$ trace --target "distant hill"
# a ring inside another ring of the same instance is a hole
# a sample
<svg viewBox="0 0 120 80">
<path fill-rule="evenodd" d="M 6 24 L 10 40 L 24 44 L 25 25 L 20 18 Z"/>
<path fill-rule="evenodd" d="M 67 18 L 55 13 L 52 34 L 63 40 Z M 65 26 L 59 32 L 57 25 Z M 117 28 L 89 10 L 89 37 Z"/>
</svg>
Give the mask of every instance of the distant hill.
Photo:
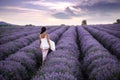
<svg viewBox="0 0 120 80">
<path fill-rule="evenodd" d="M 0 26 L 17 26 L 17 25 L 9 23 L 2 21 L 0 21 Z"/>
<path fill-rule="evenodd" d="M 0 25 L 8 25 L 10 24 L 2 21 L 1 22 L 0 20 Z"/>
</svg>

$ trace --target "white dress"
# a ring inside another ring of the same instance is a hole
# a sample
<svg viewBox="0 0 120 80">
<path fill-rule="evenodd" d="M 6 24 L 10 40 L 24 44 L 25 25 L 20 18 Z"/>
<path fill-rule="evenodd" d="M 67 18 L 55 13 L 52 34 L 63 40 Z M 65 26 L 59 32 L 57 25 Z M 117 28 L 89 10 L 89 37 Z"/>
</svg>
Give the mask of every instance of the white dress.
<svg viewBox="0 0 120 80">
<path fill-rule="evenodd" d="M 42 48 L 42 54 L 43 62 L 46 58 L 48 53 L 49 47 L 49 46 L 46 36 L 44 37 L 46 38 L 41 38 L 41 41 L 40 48 Z M 41 37 L 41 36 L 40 35 L 40 37 Z"/>
<path fill-rule="evenodd" d="M 40 48 L 42 48 L 42 50 L 43 62 L 46 58 L 48 53 L 49 47 L 48 40 L 47 42 L 47 37 L 45 35 L 45 38 L 41 38 L 41 41 Z M 54 51 L 55 51 L 55 42 L 51 40 L 50 39 L 51 50 Z M 41 37 L 41 36 L 40 35 L 40 37 Z"/>
<path fill-rule="evenodd" d="M 41 38 L 41 41 L 40 48 L 45 49 L 49 49 L 49 45 L 46 37 L 45 38 Z M 51 40 L 49 40 L 50 42 L 52 52 L 53 51 L 55 51 L 55 42 Z"/>
<path fill-rule="evenodd" d="M 55 51 L 55 42 L 51 40 L 50 39 L 51 50 L 54 51 Z"/>
<path fill-rule="evenodd" d="M 49 49 L 49 45 L 46 37 L 45 38 L 41 38 L 41 41 L 40 48 L 45 49 Z"/>
</svg>

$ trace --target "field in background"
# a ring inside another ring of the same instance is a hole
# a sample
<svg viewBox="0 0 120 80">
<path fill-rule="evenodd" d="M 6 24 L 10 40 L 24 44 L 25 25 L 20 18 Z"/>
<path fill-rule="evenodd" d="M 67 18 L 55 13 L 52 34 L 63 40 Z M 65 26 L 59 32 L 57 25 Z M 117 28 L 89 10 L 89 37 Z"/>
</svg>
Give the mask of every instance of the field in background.
<svg viewBox="0 0 120 80">
<path fill-rule="evenodd" d="M 112 24 L 108 25 L 99 25 L 79 26 L 65 26 L 47 27 L 47 32 L 49 35 L 51 40 L 53 40 L 56 44 L 56 51 L 49 53 L 49 54 L 46 61 L 44 66 L 41 66 L 42 56 L 42 55 L 39 49 L 39 37 L 38 37 L 40 33 L 41 27 L 34 27 L 30 26 L 26 27 L 0 27 L 0 80 L 120 80 L 120 24 Z"/>
</svg>

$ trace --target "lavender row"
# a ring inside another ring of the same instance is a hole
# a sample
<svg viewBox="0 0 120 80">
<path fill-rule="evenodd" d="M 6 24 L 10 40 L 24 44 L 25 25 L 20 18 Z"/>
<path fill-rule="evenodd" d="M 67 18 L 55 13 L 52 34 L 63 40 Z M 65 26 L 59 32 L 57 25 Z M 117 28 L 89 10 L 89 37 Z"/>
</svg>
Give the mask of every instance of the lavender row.
<svg viewBox="0 0 120 80">
<path fill-rule="evenodd" d="M 41 57 L 42 54 L 41 53 L 39 49 L 39 40 L 36 40 L 36 41 L 31 44 L 32 45 L 27 46 L 24 48 L 20 50 L 14 54 L 11 55 L 3 61 L 0 61 L 0 72 L 3 72 L 0 75 L 1 75 L 0 77 L 6 80 L 30 80 L 30 78 L 35 72 L 37 70 L 41 63 L 42 58 Z M 67 28 L 61 28 L 50 34 L 50 36 L 54 36 L 54 38 L 52 39 L 56 40 L 66 29 Z"/>
<path fill-rule="evenodd" d="M 107 49 L 111 51 L 111 53 L 115 55 L 120 59 L 120 39 L 114 36 L 109 34 L 106 32 L 95 29 L 91 27 L 86 27 L 86 28 L 98 41 L 104 45 Z"/>
<path fill-rule="evenodd" d="M 0 38 L 4 36 L 6 36 L 16 31 L 18 32 L 22 30 L 23 30 L 23 28 L 19 28 L 15 29 L 17 28 L 12 28 L 0 27 Z"/>
<path fill-rule="evenodd" d="M 23 31 L 24 32 L 32 30 L 35 30 L 33 28 L 29 28 L 21 27 L 3 27 L 1 28 L 0 26 L 0 38 L 7 37 L 11 35 L 17 34 Z"/>
<path fill-rule="evenodd" d="M 88 80 L 119 80 L 120 78 L 120 64 L 115 56 L 111 55 L 108 50 L 103 47 L 97 40 L 90 35 L 90 33 L 89 33 L 82 27 L 78 27 L 77 29 L 78 31 L 79 39 L 82 53 L 83 57 L 83 70 L 88 78 Z"/>
<path fill-rule="evenodd" d="M 12 34 L 14 32 L 18 32 L 25 29 L 26 31 L 25 27 L 13 27 L 15 28 L 11 27 L 0 27 L 0 37 L 2 37 L 2 36 Z M 7 33 L 8 33 L 9 34 L 7 34 Z"/>
<path fill-rule="evenodd" d="M 78 80 L 76 79 L 80 80 L 84 80 L 83 79 L 81 72 L 80 67 L 81 66 L 78 60 L 79 56 L 78 58 L 79 54 L 78 47 L 76 43 L 76 39 L 77 35 L 76 32 L 76 28 L 74 27 L 70 27 L 61 37 L 59 41 L 58 41 L 56 46 L 56 50 L 55 52 L 51 52 L 48 57 L 44 66 L 41 67 L 35 76 L 34 76 L 32 80 Z"/>
<path fill-rule="evenodd" d="M 22 37 L 28 36 L 28 35 L 40 32 L 40 29 L 36 29 L 36 30 L 27 31 L 27 32 L 22 31 L 19 33 L 8 36 L 2 37 L 0 40 L 0 44 L 3 44 L 8 42 L 14 40 L 18 39 Z"/>
<path fill-rule="evenodd" d="M 95 26 L 94 28 L 98 29 L 99 30 L 104 31 L 108 33 L 117 37 L 120 38 L 120 31 L 110 30 L 109 28 L 107 29 L 100 26 Z"/>
<path fill-rule="evenodd" d="M 2 60 L 11 54 L 12 54 L 19 50 L 19 49 L 28 45 L 35 40 L 38 39 L 39 33 L 35 33 L 33 34 L 32 34 L 28 36 L 23 37 L 19 39 L 17 39 L 15 40 L 2 45 L 0 45 L 0 60 Z M 57 29 L 58 28 L 53 28 L 49 30 L 48 31 L 48 32 L 52 32 L 52 31 Z"/>
<path fill-rule="evenodd" d="M 102 25 L 101 27 L 111 30 L 118 31 L 120 31 L 120 24 L 109 24 L 107 25 Z"/>
<path fill-rule="evenodd" d="M 20 31 L 22 32 L 18 32 L 16 31 L 11 33 L 11 35 L 6 36 L 6 35 L 0 39 L 0 44 L 3 44 L 13 40 L 18 39 L 25 36 L 29 36 L 28 35 L 40 32 L 41 27 L 36 27 L 34 28 L 25 28 L 22 30 Z M 8 34 L 7 31 L 6 33 Z M 16 27 L 16 29 L 17 29 L 17 28 Z"/>
<path fill-rule="evenodd" d="M 30 27 L 18 26 L 14 27 L 10 26 L 11 27 L 3 27 L 1 28 L 0 26 L 0 31 L 1 33 L 0 38 L 12 35 L 17 34 L 24 32 L 28 32 L 38 30 L 40 30 L 41 27 Z"/>
</svg>

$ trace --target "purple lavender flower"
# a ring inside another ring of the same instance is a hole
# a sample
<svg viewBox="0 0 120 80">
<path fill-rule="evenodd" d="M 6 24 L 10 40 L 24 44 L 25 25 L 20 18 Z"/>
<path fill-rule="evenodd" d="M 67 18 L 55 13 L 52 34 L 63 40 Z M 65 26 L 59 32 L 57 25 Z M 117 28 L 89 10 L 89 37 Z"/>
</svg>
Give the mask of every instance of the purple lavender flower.
<svg viewBox="0 0 120 80">
<path fill-rule="evenodd" d="M 120 39 L 106 32 L 98 30 L 94 28 L 90 27 L 86 27 L 87 30 L 100 42 L 109 50 L 113 53 L 112 54 L 116 55 L 119 59 L 120 57 L 120 47 L 119 49 L 120 45 Z M 114 46 L 115 46 L 115 47 L 114 48 Z"/>
<path fill-rule="evenodd" d="M 83 59 L 83 70 L 87 75 L 89 80 L 112 80 L 116 79 L 114 80 L 119 80 L 120 70 L 119 68 L 120 66 L 119 67 L 120 64 L 115 56 L 111 55 L 107 49 L 105 49 L 97 40 L 96 41 L 94 37 L 82 27 L 77 27 L 79 38 L 80 43 L 79 45 L 81 46 L 81 50 L 84 56 Z M 99 36 L 96 34 L 100 32 L 101 31 L 93 31 L 94 34 L 94 32 L 97 33 L 93 35 Z M 104 37 L 104 35 L 103 35 L 99 37 Z M 86 34 L 86 36 L 84 36 L 82 35 Z M 87 26 L 86 28 L 88 28 Z"/>
<path fill-rule="evenodd" d="M 16 80 L 14 79 L 19 80 L 21 80 L 28 79 L 28 75 L 25 69 L 20 63 L 13 61 L 1 61 L 0 64 L 0 70 L 1 74 L 0 75 L 3 75 L 4 76 L 6 80 L 10 80 L 8 79 L 12 80 Z"/>
</svg>

